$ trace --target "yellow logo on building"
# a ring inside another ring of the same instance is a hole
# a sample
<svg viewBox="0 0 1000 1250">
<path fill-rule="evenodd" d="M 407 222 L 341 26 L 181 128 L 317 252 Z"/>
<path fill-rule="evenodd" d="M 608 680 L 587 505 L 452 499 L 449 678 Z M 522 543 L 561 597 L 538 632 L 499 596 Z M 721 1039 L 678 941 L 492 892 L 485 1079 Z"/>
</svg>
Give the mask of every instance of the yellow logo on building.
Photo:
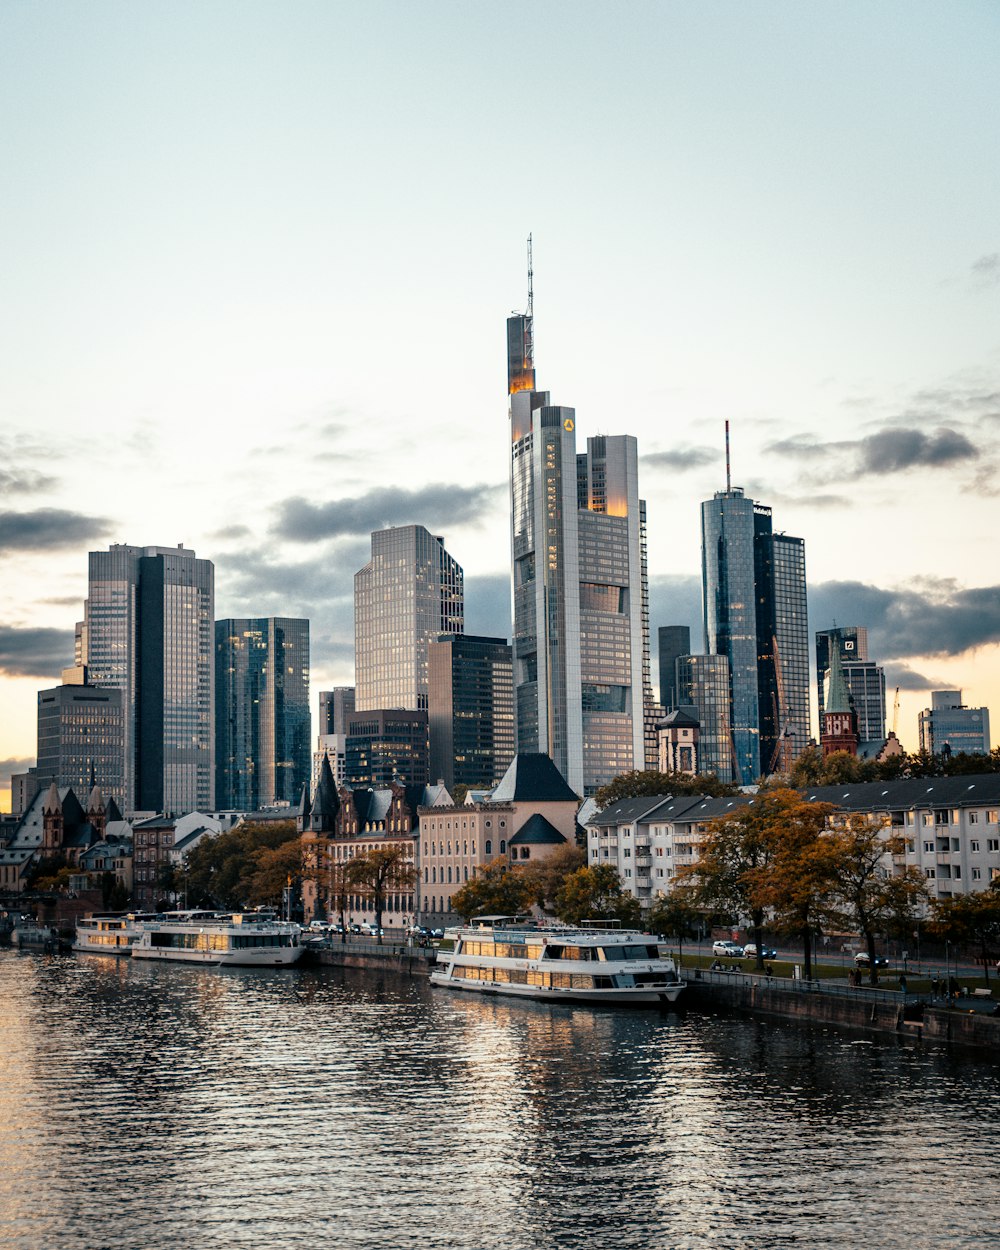
<svg viewBox="0 0 1000 1250">
<path fill-rule="evenodd" d="M 573 418 L 566 418 L 563 422 L 563 427 L 566 432 L 571 432 L 575 429 Z"/>
</svg>

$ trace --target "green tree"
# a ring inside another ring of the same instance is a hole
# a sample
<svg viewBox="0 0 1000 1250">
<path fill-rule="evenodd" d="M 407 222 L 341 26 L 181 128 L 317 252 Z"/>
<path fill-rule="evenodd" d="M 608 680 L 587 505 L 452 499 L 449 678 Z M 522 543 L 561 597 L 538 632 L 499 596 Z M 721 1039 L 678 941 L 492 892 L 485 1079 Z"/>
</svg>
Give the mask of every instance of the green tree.
<svg viewBox="0 0 1000 1250">
<path fill-rule="evenodd" d="M 628 927 L 638 927 L 641 919 L 641 908 L 637 899 L 623 889 L 616 869 L 608 863 L 591 867 L 582 867 L 568 875 L 556 897 L 556 910 L 559 918 L 570 924 L 579 924 L 585 920 L 617 920 Z"/>
<path fill-rule="evenodd" d="M 405 845 L 398 844 L 378 847 L 346 862 L 345 873 L 348 883 L 357 891 L 371 898 L 378 932 L 377 941 L 381 944 L 382 914 L 387 893 L 412 889 L 416 876 L 411 857 L 412 844 Z"/>
<path fill-rule="evenodd" d="M 690 885 L 676 885 L 666 894 L 661 893 L 654 902 L 646 918 L 651 932 L 677 938 L 679 958 L 682 954 L 684 938 L 696 938 L 706 929 L 706 913 L 699 903 L 696 890 Z"/>
<path fill-rule="evenodd" d="M 977 945 L 983 962 L 986 984 L 989 985 L 990 946 L 1000 941 L 1000 888 L 991 888 L 967 894 L 931 900 L 932 916 L 926 927 L 935 935 L 961 946 L 969 947 Z"/>
<path fill-rule="evenodd" d="M 559 848 L 544 858 L 529 863 L 517 869 L 533 891 L 533 900 L 542 911 L 555 913 L 555 900 L 568 875 L 586 864 L 586 853 L 574 844 L 568 844 Z"/>
<path fill-rule="evenodd" d="M 501 856 L 482 867 L 452 895 L 451 906 L 465 922 L 478 915 L 519 915 L 529 910 L 536 895 L 536 887 L 528 874 L 512 867 L 506 857 Z"/>
<path fill-rule="evenodd" d="M 724 796 L 739 793 L 738 787 L 722 782 L 713 774 L 701 774 L 665 773 L 653 770 L 641 771 L 636 770 L 620 775 L 595 792 L 594 799 L 599 809 L 603 810 L 612 804 L 633 797 L 665 795 L 695 795 Z"/>
<path fill-rule="evenodd" d="M 295 820 L 276 822 L 245 822 L 226 832 L 204 837 L 187 855 L 185 872 L 188 900 L 190 906 L 237 910 L 249 902 L 250 880 L 256 869 L 255 852 L 263 848 L 275 848 L 287 842 L 298 840 Z"/>
<path fill-rule="evenodd" d="M 885 855 L 902 857 L 905 849 L 905 838 L 890 832 L 882 819 L 853 815 L 840 818 L 828 834 L 834 858 L 837 881 L 835 903 L 864 936 L 869 959 L 869 976 L 871 984 L 877 984 L 875 953 L 875 935 L 905 924 L 909 928 L 927 897 L 926 884 L 916 868 L 906 868 L 897 872 L 886 867 Z"/>
</svg>

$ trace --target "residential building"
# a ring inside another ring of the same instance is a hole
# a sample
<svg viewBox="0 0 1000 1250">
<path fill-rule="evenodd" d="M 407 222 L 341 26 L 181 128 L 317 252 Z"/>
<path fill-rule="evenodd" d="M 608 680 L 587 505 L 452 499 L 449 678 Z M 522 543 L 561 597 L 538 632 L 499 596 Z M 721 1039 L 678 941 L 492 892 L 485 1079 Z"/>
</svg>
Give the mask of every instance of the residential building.
<svg viewBox="0 0 1000 1250">
<path fill-rule="evenodd" d="M 107 552 L 91 552 L 84 627 L 78 632 L 80 650 L 92 685 L 120 690 L 124 720 L 124 806 L 127 815 L 138 810 L 185 810 L 214 807 L 214 568 L 210 561 L 200 560 L 187 548 L 141 547 L 115 543 Z"/>
<path fill-rule="evenodd" d="M 688 626 L 676 625 L 660 626 L 657 631 L 658 639 L 659 683 L 660 703 L 663 709 L 668 712 L 676 708 L 679 702 L 676 685 L 675 661 L 680 657 L 691 654 L 691 632 Z"/>
<path fill-rule="evenodd" d="M 124 800 L 124 774 L 125 752 L 124 717 L 121 690 L 99 687 L 86 683 L 86 669 L 68 669 L 63 676 L 82 679 L 39 691 L 37 697 L 37 771 L 40 778 L 84 793 L 98 783 L 107 795 Z"/>
<path fill-rule="evenodd" d="M 531 312 L 508 319 L 508 379 L 511 444 L 511 525 L 514 620 L 513 655 L 518 751 L 548 754 L 575 793 L 590 793 L 622 772 L 654 766 L 655 738 L 652 720 L 647 751 L 645 706 L 651 702 L 645 524 L 645 505 L 638 495 L 637 444 L 634 436 L 589 437 L 586 452 L 577 454 L 575 409 L 551 404 L 548 392 L 535 391 Z"/>
<path fill-rule="evenodd" d="M 989 709 L 985 707 L 972 708 L 962 704 L 962 690 L 942 690 L 931 693 L 932 706 L 919 714 L 918 721 L 920 750 L 932 754 L 990 754 L 990 734 Z"/>
<path fill-rule="evenodd" d="M 748 498 L 740 487 L 728 486 L 702 505 L 702 570 L 706 652 L 725 656 L 729 662 L 730 726 L 736 781 L 749 785 L 766 773 L 787 770 L 809 742 L 808 638 L 804 546 L 801 540 L 773 532 L 771 509 Z"/>
<path fill-rule="evenodd" d="M 725 654 L 679 656 L 675 662 L 678 707 L 698 720 L 698 772 L 716 775 L 720 780 L 728 783 L 734 780 L 734 752 L 731 728 L 729 661 Z"/>
<path fill-rule="evenodd" d="M 464 632 L 464 582 L 462 569 L 446 550 L 441 537 L 431 535 L 422 525 L 410 525 L 372 532 L 370 561 L 355 576 L 355 638 L 356 672 L 355 711 L 397 707 L 426 710 L 428 699 L 428 644 L 443 633 L 460 634 Z"/>
<path fill-rule="evenodd" d="M 345 751 L 345 767 L 347 783 L 352 786 L 367 785 L 378 787 L 396 783 L 426 786 L 429 780 L 428 714 L 426 710 L 391 708 L 358 711 L 348 716 Z"/>
<path fill-rule="evenodd" d="M 495 785 L 506 771 L 515 753 L 514 707 L 511 647 L 505 639 L 460 634 L 440 636 L 428 646 L 428 701 L 430 777 L 444 782 L 450 790 L 458 783 L 472 788 Z"/>
<path fill-rule="evenodd" d="M 278 617 L 274 618 L 230 618 L 215 622 L 216 803 L 223 808 L 249 810 L 280 805 L 294 806 L 309 775 L 311 737 L 309 703 L 310 651 L 308 619 Z"/>
<path fill-rule="evenodd" d="M 839 651 L 844 678 L 851 701 L 858 718 L 858 733 L 862 744 L 884 741 L 886 737 L 886 698 L 884 669 L 868 657 L 868 628 L 860 626 L 847 626 L 818 631 L 815 636 L 818 710 L 821 720 L 824 711 L 831 652 L 835 645 Z"/>
<path fill-rule="evenodd" d="M 220 821 L 207 813 L 194 810 L 179 816 L 168 813 L 158 813 L 151 817 L 134 821 L 132 826 L 133 848 L 133 900 L 138 910 L 152 910 L 163 900 L 173 902 L 178 890 L 167 888 L 165 875 L 168 869 L 182 868 L 184 854 L 192 849 L 202 837 L 218 834 L 222 827 Z"/>
</svg>

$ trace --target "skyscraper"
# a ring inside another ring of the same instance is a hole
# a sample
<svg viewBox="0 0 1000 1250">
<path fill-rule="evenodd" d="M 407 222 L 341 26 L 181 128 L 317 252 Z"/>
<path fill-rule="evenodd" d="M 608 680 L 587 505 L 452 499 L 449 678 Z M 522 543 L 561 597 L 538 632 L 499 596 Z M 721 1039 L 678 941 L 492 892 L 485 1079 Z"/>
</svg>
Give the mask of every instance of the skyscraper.
<svg viewBox="0 0 1000 1250">
<path fill-rule="evenodd" d="M 644 707 L 651 702 L 644 502 L 638 498 L 637 443 L 633 436 L 600 436 L 588 439 L 586 453 L 577 454 L 575 410 L 550 404 L 549 393 L 534 390 L 533 329 L 530 312 L 513 316 L 507 323 L 511 448 L 512 581 L 514 616 L 513 652 L 518 752 L 548 754 L 576 793 L 590 793 L 622 772 L 655 766 L 647 756 L 644 729 Z"/>
<path fill-rule="evenodd" d="M 429 645 L 429 691 L 430 781 L 443 780 L 449 790 L 458 782 L 471 788 L 492 787 L 503 776 L 515 755 L 511 646 L 503 639 L 462 635 L 442 635 Z"/>
<path fill-rule="evenodd" d="M 919 714 L 918 722 L 920 750 L 932 754 L 990 754 L 990 734 L 989 711 L 987 707 L 971 708 L 963 704 L 961 690 L 931 691 L 932 706 Z"/>
<path fill-rule="evenodd" d="M 728 486 L 702 505 L 702 563 L 706 651 L 727 656 L 729 667 L 732 746 L 738 782 L 749 785 L 764 774 L 789 768 L 809 740 L 809 686 L 804 543 L 801 539 L 773 533 L 771 509 L 748 499 L 741 488 Z"/>
<path fill-rule="evenodd" d="M 371 533 L 372 554 L 369 563 L 355 574 L 355 599 L 356 711 L 397 708 L 426 709 L 428 696 L 428 643 L 442 633 L 464 633 L 463 570 L 445 549 L 443 539 L 432 535 L 421 525 L 407 525 Z"/>
<path fill-rule="evenodd" d="M 106 552 L 89 553 L 89 586 L 84 629 L 78 632 L 92 684 L 121 690 L 124 719 L 124 803 L 127 815 L 136 810 L 181 812 L 214 807 L 214 675 L 213 671 L 214 567 L 210 561 L 196 559 L 194 551 L 183 548 L 140 547 L 116 543 Z"/>
<path fill-rule="evenodd" d="M 244 618 L 219 620 L 215 624 L 216 716 L 216 802 L 219 807 L 250 811 L 297 801 L 310 774 L 310 745 L 309 681 L 310 661 L 308 620 L 291 618 Z"/>
<path fill-rule="evenodd" d="M 96 687 L 88 683 L 86 668 L 65 670 L 63 684 L 38 692 L 37 731 L 37 774 L 43 784 L 54 779 L 59 787 L 71 786 L 77 794 L 84 795 L 97 783 L 107 797 L 122 803 L 124 791 L 124 719 L 121 690 Z"/>
<path fill-rule="evenodd" d="M 730 782 L 734 780 L 733 755 L 733 741 L 730 723 L 730 689 L 728 660 L 724 654 L 688 655 L 678 657 L 675 663 L 678 708 L 696 708 L 699 722 L 698 771 L 702 773 L 714 773 L 721 781 Z"/>
<path fill-rule="evenodd" d="M 660 702 L 663 708 L 669 711 L 678 706 L 675 665 L 677 658 L 691 653 L 690 630 L 689 626 L 672 625 L 658 627 L 658 651 Z"/>
</svg>

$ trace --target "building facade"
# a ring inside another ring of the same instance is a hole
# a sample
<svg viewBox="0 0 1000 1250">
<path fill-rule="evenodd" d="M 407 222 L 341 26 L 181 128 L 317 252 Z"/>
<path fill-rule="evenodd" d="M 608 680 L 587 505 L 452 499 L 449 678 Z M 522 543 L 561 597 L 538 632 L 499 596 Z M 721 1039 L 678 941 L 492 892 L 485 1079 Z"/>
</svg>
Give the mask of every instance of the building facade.
<svg viewBox="0 0 1000 1250">
<path fill-rule="evenodd" d="M 505 639 L 460 635 L 442 635 L 428 646 L 428 701 L 430 776 L 451 788 L 458 783 L 470 788 L 493 787 L 503 775 L 515 754 L 514 702 L 511 648 Z"/>
<path fill-rule="evenodd" d="M 85 794 L 96 783 L 120 805 L 124 801 L 125 729 L 121 690 L 102 688 L 86 683 L 86 669 L 69 669 L 63 674 L 81 678 L 37 693 L 37 775 L 40 781 L 55 781 L 59 787 L 71 787 L 76 793 Z"/>
<path fill-rule="evenodd" d="M 78 634 L 92 685 L 120 690 L 124 717 L 124 803 L 126 814 L 139 810 L 185 810 L 214 807 L 215 770 L 214 747 L 214 566 L 187 548 L 140 547 L 116 543 L 107 552 L 91 552 L 84 627 Z"/>
<path fill-rule="evenodd" d="M 231 618 L 215 622 L 216 803 L 220 808 L 253 811 L 265 807 L 296 804 L 310 771 L 311 739 L 309 703 L 310 657 L 309 622 L 303 618 Z"/>
<path fill-rule="evenodd" d="M 393 784 L 426 785 L 429 780 L 428 714 L 426 710 L 390 708 L 359 711 L 348 716 L 345 751 L 346 783 L 351 786 L 367 785 L 377 787 Z"/>
<path fill-rule="evenodd" d="M 654 766 L 655 737 L 647 753 L 644 707 L 653 701 L 649 678 L 649 635 L 644 502 L 638 497 L 637 442 L 632 436 L 600 436 L 588 439 L 586 452 L 577 454 L 575 409 L 550 404 L 549 393 L 534 390 L 534 365 L 518 355 L 532 340 L 531 315 L 524 313 L 508 320 L 508 374 L 511 447 L 511 537 L 514 622 L 513 655 L 518 751 L 547 753 L 576 793 L 590 793 L 622 772 Z"/>
<path fill-rule="evenodd" d="M 932 691 L 932 707 L 919 713 L 918 722 L 920 750 L 932 754 L 956 754 L 963 752 L 970 754 L 990 754 L 990 734 L 989 711 L 987 707 L 971 708 L 962 704 L 962 690 Z"/>
<path fill-rule="evenodd" d="M 884 669 L 868 657 L 868 628 L 859 626 L 848 626 L 819 631 L 815 634 L 818 707 L 821 721 L 825 705 L 832 651 L 838 649 L 844 678 L 858 721 L 858 732 L 862 743 L 883 741 L 886 737 L 886 697 Z"/>
<path fill-rule="evenodd" d="M 691 655 L 690 627 L 677 625 L 660 626 L 657 632 L 658 648 L 660 705 L 667 713 L 679 705 L 676 683 L 675 662 L 680 656 Z"/>
<path fill-rule="evenodd" d="M 444 633 L 464 633 L 464 579 L 461 567 L 446 551 L 442 538 L 430 534 L 422 525 L 408 525 L 371 533 L 371 560 L 355 576 L 355 648 L 356 664 L 355 711 L 395 707 L 426 710 L 428 697 L 428 647 L 431 640 Z"/>
<path fill-rule="evenodd" d="M 680 656 L 675 662 L 678 699 L 680 709 L 693 709 L 699 723 L 698 754 L 698 772 L 715 774 L 722 781 L 730 783 L 735 779 L 734 750 L 730 719 L 730 688 L 728 659 L 724 654 Z"/>
</svg>

